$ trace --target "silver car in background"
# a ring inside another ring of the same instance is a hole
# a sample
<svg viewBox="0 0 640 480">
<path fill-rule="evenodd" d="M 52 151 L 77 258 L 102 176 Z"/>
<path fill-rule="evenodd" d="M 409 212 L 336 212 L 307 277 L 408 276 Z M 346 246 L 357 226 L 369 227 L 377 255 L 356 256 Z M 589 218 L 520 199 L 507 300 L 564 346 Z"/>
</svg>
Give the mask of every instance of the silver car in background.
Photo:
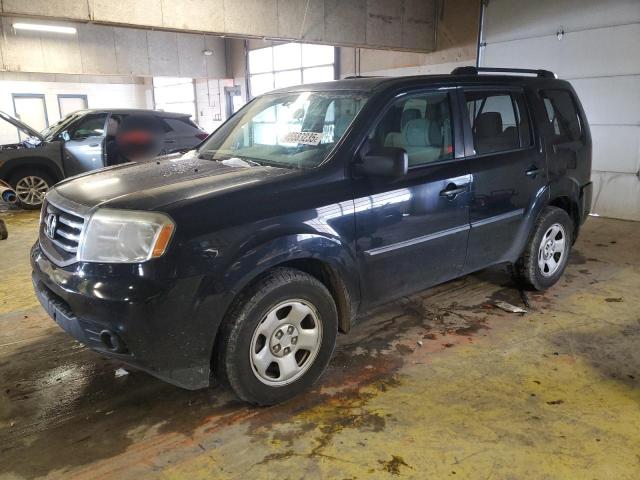
<svg viewBox="0 0 640 480">
<path fill-rule="evenodd" d="M 20 142 L 0 145 L 0 180 L 4 180 L 14 188 L 20 204 L 26 208 L 39 208 L 47 190 L 60 180 L 92 170 L 119 163 L 113 151 L 114 139 L 119 125 L 126 121 L 127 117 L 138 116 L 149 116 L 160 126 L 160 155 L 189 150 L 199 144 L 207 137 L 207 133 L 201 129 L 185 114 L 136 109 L 93 109 L 78 111 L 68 115 L 56 123 L 39 132 L 8 114 L 0 112 L 0 121 L 7 122 L 18 130 Z"/>
</svg>

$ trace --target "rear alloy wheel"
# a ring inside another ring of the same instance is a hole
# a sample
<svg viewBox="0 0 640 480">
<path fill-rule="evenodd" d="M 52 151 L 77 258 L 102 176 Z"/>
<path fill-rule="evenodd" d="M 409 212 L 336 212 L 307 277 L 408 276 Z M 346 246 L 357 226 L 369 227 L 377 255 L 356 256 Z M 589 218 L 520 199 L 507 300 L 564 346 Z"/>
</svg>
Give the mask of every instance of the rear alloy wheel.
<svg viewBox="0 0 640 480">
<path fill-rule="evenodd" d="M 325 286 L 313 276 L 298 270 L 289 268 L 278 268 L 271 271 L 242 292 L 238 297 L 223 324 L 217 349 L 216 371 L 219 379 L 229 384 L 241 399 L 259 405 L 269 405 L 285 401 L 308 389 L 319 377 L 327 366 L 333 351 L 337 334 L 337 309 L 332 296 Z"/>
<path fill-rule="evenodd" d="M 546 207 L 540 214 L 531 233 L 523 254 L 514 266 L 513 271 L 516 281 L 528 287 L 538 290 L 543 290 L 555 284 L 562 275 L 566 267 L 570 253 L 574 224 L 565 210 L 555 207 Z"/>
<path fill-rule="evenodd" d="M 563 263 L 566 244 L 566 234 L 563 226 L 558 223 L 554 223 L 545 233 L 542 237 L 539 248 L 538 255 L 538 264 L 541 274 L 546 277 L 552 276 L 560 267 Z"/>
<path fill-rule="evenodd" d="M 46 193 L 53 183 L 45 174 L 29 173 L 15 176 L 12 183 L 14 186 L 20 204 L 26 208 L 31 209 L 37 209 L 42 205 Z"/>
</svg>

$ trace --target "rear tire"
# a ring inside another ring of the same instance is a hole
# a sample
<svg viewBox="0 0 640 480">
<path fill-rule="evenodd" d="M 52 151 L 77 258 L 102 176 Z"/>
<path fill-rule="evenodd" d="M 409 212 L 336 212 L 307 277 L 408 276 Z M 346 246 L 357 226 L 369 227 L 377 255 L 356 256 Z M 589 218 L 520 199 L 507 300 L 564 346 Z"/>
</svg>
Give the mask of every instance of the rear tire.
<svg viewBox="0 0 640 480">
<path fill-rule="evenodd" d="M 218 372 L 223 374 L 221 380 L 229 384 L 240 399 L 258 405 L 271 405 L 288 400 L 311 387 L 326 368 L 334 349 L 338 324 L 336 305 L 330 293 L 324 285 L 312 276 L 301 271 L 288 268 L 278 268 L 268 273 L 238 296 L 222 328 L 218 359 Z"/>
<path fill-rule="evenodd" d="M 11 176 L 9 183 L 15 189 L 19 202 L 20 206 L 26 209 L 39 209 L 41 206 L 47 191 L 56 183 L 52 177 L 45 171 L 35 168 L 30 168 L 19 171 Z"/>
<path fill-rule="evenodd" d="M 563 274 L 569 259 L 571 246 L 573 242 L 574 226 L 573 222 L 565 210 L 555 207 L 546 207 L 540 214 L 531 233 L 523 254 L 513 267 L 513 275 L 515 280 L 526 287 L 538 290 L 544 290 L 555 284 Z"/>
</svg>

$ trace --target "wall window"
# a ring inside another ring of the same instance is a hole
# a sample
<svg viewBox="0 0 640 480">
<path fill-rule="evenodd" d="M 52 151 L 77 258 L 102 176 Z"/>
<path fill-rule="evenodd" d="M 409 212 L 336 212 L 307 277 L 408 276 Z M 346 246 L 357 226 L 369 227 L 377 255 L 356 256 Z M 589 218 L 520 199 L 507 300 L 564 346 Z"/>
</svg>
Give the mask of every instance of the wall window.
<svg viewBox="0 0 640 480">
<path fill-rule="evenodd" d="M 87 95 L 77 94 L 79 95 L 69 94 L 59 94 L 57 95 L 60 118 L 64 118 L 69 114 L 77 111 L 86 109 L 88 108 Z"/>
<path fill-rule="evenodd" d="M 552 127 L 556 140 L 562 142 L 572 142 L 580 139 L 582 134 L 580 119 L 575 103 L 571 95 L 568 91 L 560 90 L 548 90 L 541 93 L 549 122 Z"/>
<path fill-rule="evenodd" d="M 531 145 L 532 140 L 526 106 L 522 95 L 505 92 L 492 92 L 466 91 L 465 95 L 469 119 L 472 130 L 476 154 L 483 154 L 510 150 Z"/>
<path fill-rule="evenodd" d="M 453 149 L 450 104 L 448 94 L 444 93 L 426 93 L 396 100 L 378 124 L 370 136 L 370 143 L 372 147 L 395 147 L 402 148 L 407 152 L 409 166 L 416 166 L 453 158 Z"/>
<path fill-rule="evenodd" d="M 248 57 L 250 92 L 252 96 L 257 96 L 272 90 L 296 85 L 335 80 L 335 49 L 331 46 L 293 43 L 279 45 L 249 51 Z"/>
<path fill-rule="evenodd" d="M 196 111 L 194 82 L 192 78 L 164 77 L 153 77 L 153 86 L 155 109 L 167 112 L 182 113 L 189 115 L 192 119 L 196 120 Z"/>
</svg>

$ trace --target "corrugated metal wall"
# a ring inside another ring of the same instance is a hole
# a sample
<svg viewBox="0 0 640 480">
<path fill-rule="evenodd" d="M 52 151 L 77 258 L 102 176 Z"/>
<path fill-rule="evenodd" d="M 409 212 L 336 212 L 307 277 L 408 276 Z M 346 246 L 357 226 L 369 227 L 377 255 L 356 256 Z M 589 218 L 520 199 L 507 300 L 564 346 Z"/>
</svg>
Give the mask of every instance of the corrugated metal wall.
<svg viewBox="0 0 640 480">
<path fill-rule="evenodd" d="M 553 70 L 559 77 L 570 81 L 578 93 L 587 113 L 593 137 L 593 150 L 594 212 L 604 216 L 640 220 L 640 0 L 539 0 L 534 2 L 526 0 L 489 0 L 485 13 L 484 36 L 486 43 L 481 56 L 481 66 L 543 68 Z"/>
</svg>

